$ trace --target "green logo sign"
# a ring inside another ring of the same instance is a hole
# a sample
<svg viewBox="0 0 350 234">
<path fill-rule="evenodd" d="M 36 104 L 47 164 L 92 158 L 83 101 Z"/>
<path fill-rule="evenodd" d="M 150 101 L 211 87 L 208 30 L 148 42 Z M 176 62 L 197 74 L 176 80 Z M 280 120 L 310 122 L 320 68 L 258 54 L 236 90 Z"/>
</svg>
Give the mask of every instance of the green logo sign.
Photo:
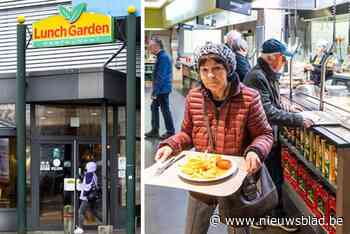
<svg viewBox="0 0 350 234">
<path fill-rule="evenodd" d="M 47 47 L 67 46 L 89 44 L 109 43 L 114 41 L 114 22 L 111 16 L 93 12 L 87 12 L 87 3 L 81 3 L 72 8 L 63 6 L 58 6 L 59 13 L 58 15 L 54 15 L 42 20 L 33 23 L 32 32 L 33 30 L 32 39 L 32 44 L 34 48 Z"/>
<path fill-rule="evenodd" d="M 59 148 L 54 148 L 53 151 L 53 158 L 60 158 L 61 155 L 60 150 Z"/>
<path fill-rule="evenodd" d="M 71 23 L 73 23 L 78 20 L 82 13 L 86 11 L 87 7 L 87 4 L 85 3 L 80 3 L 72 9 L 64 6 L 59 6 L 59 14 L 69 21 Z"/>
</svg>

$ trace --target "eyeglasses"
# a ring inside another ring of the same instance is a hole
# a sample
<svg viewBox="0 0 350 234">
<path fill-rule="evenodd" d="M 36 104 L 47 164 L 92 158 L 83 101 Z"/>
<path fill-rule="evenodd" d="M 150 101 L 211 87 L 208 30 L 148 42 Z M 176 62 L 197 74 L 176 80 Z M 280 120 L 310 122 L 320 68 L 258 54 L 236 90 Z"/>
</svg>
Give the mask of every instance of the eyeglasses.
<svg viewBox="0 0 350 234">
<path fill-rule="evenodd" d="M 287 61 L 287 60 L 285 56 L 282 56 L 282 60 L 285 64 Z"/>
<path fill-rule="evenodd" d="M 286 56 L 282 54 L 278 54 L 275 56 L 279 59 L 282 59 L 282 62 L 285 63 L 287 62 Z"/>
</svg>

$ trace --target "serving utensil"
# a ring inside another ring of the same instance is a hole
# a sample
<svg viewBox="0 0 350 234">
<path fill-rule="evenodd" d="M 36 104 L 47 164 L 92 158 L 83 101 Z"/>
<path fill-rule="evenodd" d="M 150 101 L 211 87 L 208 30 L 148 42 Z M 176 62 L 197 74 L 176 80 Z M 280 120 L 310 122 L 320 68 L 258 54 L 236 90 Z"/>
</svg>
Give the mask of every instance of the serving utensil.
<svg viewBox="0 0 350 234">
<path fill-rule="evenodd" d="M 157 162 L 158 166 L 158 167 L 155 173 L 155 176 L 159 176 L 166 170 L 176 162 L 180 160 L 181 159 L 186 156 L 185 154 L 181 154 L 177 156 L 176 156 L 162 162 L 160 161 Z"/>
</svg>

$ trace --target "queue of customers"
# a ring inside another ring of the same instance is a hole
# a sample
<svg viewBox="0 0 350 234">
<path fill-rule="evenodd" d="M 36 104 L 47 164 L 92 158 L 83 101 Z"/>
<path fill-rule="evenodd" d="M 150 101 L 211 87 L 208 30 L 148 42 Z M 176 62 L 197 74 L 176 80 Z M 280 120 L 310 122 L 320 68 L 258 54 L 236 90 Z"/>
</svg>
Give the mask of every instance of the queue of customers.
<svg viewBox="0 0 350 234">
<path fill-rule="evenodd" d="M 292 56 L 283 43 L 275 39 L 270 39 L 264 42 L 256 65 L 252 69 L 246 56 L 248 49 L 247 43 L 237 31 L 228 33 L 226 43 L 221 45 L 209 43 L 196 50 L 195 55 L 196 68 L 200 77 L 201 85 L 188 93 L 184 107 L 184 117 L 180 131 L 175 133 L 169 109 L 169 94 L 171 90 L 159 86 L 169 87 L 171 79 L 161 66 L 167 63 L 161 60 L 170 60 L 162 58 L 164 52 L 157 52 L 157 60 L 154 75 L 152 98 L 152 129 L 145 137 L 158 136 L 159 120 L 158 109 L 153 106 L 160 106 L 167 126 L 167 131 L 163 141 L 159 144 L 155 160 L 164 160 L 188 148 L 194 148 L 200 152 L 209 152 L 228 155 L 242 155 L 244 159 L 244 166 L 249 175 L 255 175 L 264 163 L 278 191 L 279 199 L 277 207 L 265 215 L 281 218 L 287 217 L 282 200 L 282 192 L 283 176 L 281 162 L 281 146 L 278 136 L 280 127 L 287 126 L 310 128 L 313 124 L 312 120 L 305 118 L 292 107 L 285 109 L 281 102 L 279 90 L 279 78 L 288 58 Z M 206 234 L 209 228 L 210 218 L 218 205 L 220 213 L 230 209 L 226 198 L 218 198 L 191 192 L 189 198 L 185 234 Z M 228 227 L 228 233 L 251 233 L 250 228 L 261 229 L 266 228 L 257 223 L 250 226 L 236 227 Z M 295 232 L 299 228 L 295 226 L 281 223 L 277 226 L 288 232 Z M 157 48 L 161 48 L 159 41 L 151 41 Z M 160 90 L 165 90 L 165 100 Z"/>
</svg>

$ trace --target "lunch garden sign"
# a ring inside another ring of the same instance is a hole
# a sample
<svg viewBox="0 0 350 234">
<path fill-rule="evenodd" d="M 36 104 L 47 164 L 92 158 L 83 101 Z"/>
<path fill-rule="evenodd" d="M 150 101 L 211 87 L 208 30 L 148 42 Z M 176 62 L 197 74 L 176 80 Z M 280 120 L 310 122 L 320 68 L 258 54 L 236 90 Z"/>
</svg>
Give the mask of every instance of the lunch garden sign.
<svg viewBox="0 0 350 234">
<path fill-rule="evenodd" d="M 93 12 L 87 12 L 87 3 L 81 3 L 72 8 L 63 6 L 59 6 L 59 15 L 55 15 L 33 23 L 32 28 L 32 44 L 34 48 L 49 47 L 53 47 L 77 45 L 106 43 L 114 41 L 114 25 L 112 16 L 102 14 Z"/>
</svg>

